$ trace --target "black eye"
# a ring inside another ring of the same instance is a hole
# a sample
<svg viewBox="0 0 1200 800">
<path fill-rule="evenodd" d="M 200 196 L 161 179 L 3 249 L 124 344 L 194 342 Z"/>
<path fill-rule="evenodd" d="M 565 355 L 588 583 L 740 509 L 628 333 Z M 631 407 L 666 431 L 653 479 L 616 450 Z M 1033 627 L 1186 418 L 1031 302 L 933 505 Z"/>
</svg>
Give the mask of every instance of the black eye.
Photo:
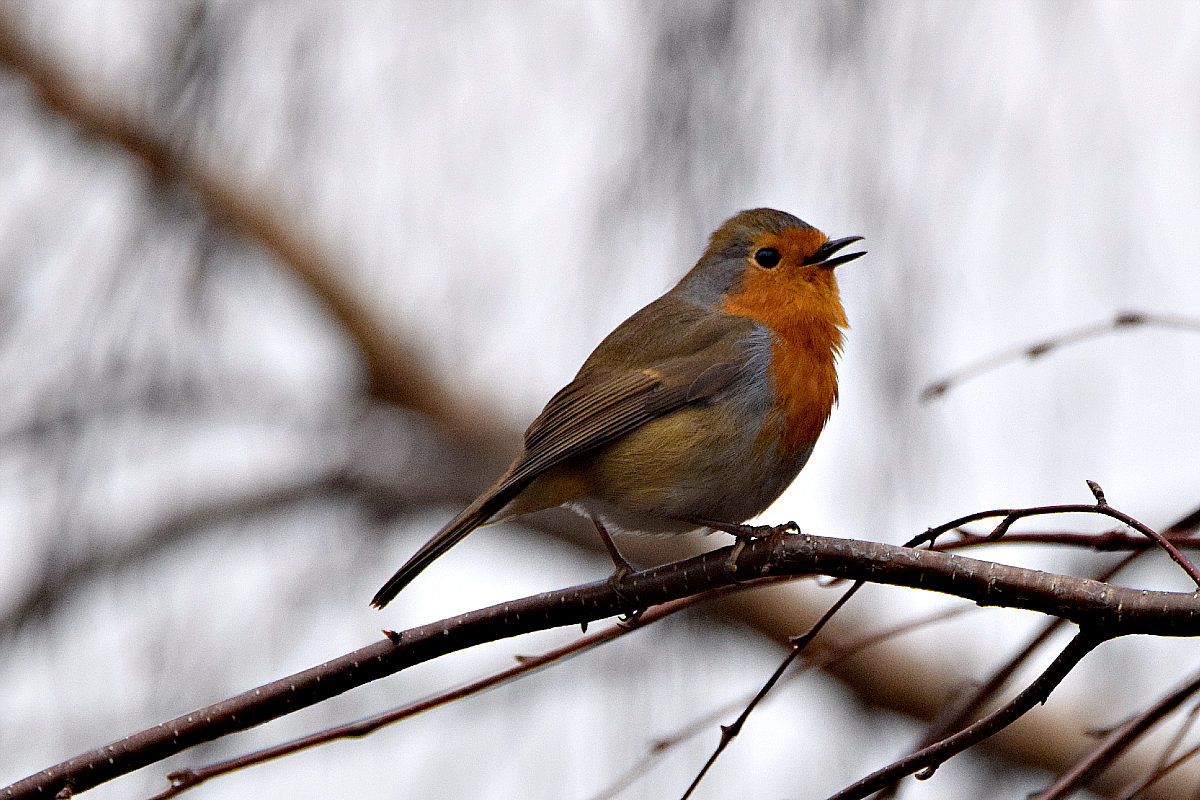
<svg viewBox="0 0 1200 800">
<path fill-rule="evenodd" d="M 773 268 L 779 264 L 781 260 L 781 256 L 778 250 L 769 247 L 765 247 L 756 251 L 754 255 L 755 262 L 760 266 L 768 269 Z"/>
</svg>

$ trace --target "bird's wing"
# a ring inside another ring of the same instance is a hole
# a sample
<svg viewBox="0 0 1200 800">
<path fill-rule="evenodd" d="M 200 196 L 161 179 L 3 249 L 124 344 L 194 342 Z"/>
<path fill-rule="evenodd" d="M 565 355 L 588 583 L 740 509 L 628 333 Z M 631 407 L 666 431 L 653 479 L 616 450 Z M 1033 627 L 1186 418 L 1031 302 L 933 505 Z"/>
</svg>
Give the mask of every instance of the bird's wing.
<svg viewBox="0 0 1200 800">
<path fill-rule="evenodd" d="M 709 312 L 675 332 L 670 349 L 644 366 L 621 366 L 611 371 L 593 366 L 609 341 L 603 342 L 578 376 L 552 398 L 526 431 L 524 452 L 497 488 L 509 482 L 523 483 L 557 463 L 596 448 L 684 405 L 706 400 L 726 389 L 747 362 L 747 342 L 757 327 L 751 320 Z"/>
<path fill-rule="evenodd" d="M 477 527 L 488 521 L 545 470 L 567 459 L 588 452 L 684 405 L 709 399 L 727 387 L 746 363 L 746 342 L 757 326 L 750 319 L 710 313 L 694 315 L 674 333 L 670 347 L 662 347 L 640 366 L 629 364 L 623 352 L 612 359 L 604 358 L 606 346 L 626 347 L 619 336 L 622 327 L 602 343 L 574 380 L 554 396 L 526 431 L 524 450 L 505 475 L 434 536 L 388 581 L 371 603 L 381 608 L 423 569 Z M 615 369 L 606 365 L 615 360 Z"/>
<path fill-rule="evenodd" d="M 720 353 L 721 359 L 709 349 L 690 357 L 673 359 L 658 366 L 621 372 L 599 379 L 590 377 L 574 381 L 554 396 L 526 432 L 524 452 L 509 474 L 507 482 L 522 483 L 557 463 L 592 450 L 684 405 L 709 399 L 730 384 L 740 368 L 740 363 L 733 352 Z"/>
</svg>

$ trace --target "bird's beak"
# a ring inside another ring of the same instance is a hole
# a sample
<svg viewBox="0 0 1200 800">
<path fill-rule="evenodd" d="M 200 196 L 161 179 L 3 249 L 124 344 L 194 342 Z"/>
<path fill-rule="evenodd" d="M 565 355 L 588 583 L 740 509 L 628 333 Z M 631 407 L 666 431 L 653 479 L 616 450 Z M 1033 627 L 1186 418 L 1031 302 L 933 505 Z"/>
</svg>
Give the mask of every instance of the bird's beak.
<svg viewBox="0 0 1200 800">
<path fill-rule="evenodd" d="M 808 265 L 815 265 L 825 268 L 831 269 L 865 255 L 867 251 L 845 254 L 832 259 L 831 256 L 848 245 L 864 239 L 860 236 L 851 236 L 828 241 L 820 247 L 803 264 Z"/>
</svg>

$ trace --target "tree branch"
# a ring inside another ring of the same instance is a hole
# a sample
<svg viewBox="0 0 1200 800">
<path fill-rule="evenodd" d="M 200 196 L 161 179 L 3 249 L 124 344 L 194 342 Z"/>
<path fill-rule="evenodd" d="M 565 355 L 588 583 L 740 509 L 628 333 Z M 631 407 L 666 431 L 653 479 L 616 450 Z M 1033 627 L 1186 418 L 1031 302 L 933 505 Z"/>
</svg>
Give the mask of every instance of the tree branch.
<svg viewBox="0 0 1200 800">
<path fill-rule="evenodd" d="M 167 775 L 171 785 L 150 800 L 168 800 L 215 777 L 320 745 L 337 739 L 361 737 L 394 723 L 529 674 L 534 671 L 640 629 L 729 590 L 737 590 L 743 587 L 730 586 L 707 593 L 694 595 L 653 607 L 637 617 L 636 623 L 619 622 L 538 656 L 518 657 L 516 665 L 461 686 L 358 721 L 338 726 L 234 758 L 200 767 L 180 770 Z"/>
<path fill-rule="evenodd" d="M 1200 673 L 1196 673 L 1151 706 L 1111 731 L 1096 749 L 1072 769 L 1059 777 L 1053 784 L 1032 797 L 1031 800 L 1061 800 L 1091 781 L 1114 760 L 1127 750 L 1130 745 L 1164 717 L 1200 690 Z"/>
<path fill-rule="evenodd" d="M 1139 633 L 1172 636 L 1200 635 L 1200 602 L 1195 594 L 1132 589 L 971 559 L 963 556 L 869 542 L 796 534 L 759 540 L 744 546 L 736 575 L 726 569 L 732 547 L 627 576 L 618 590 L 601 581 L 511 601 L 406 631 L 316 667 L 180 717 L 46 769 L 3 790 L 6 800 L 50 796 L 66 788 L 75 793 L 217 737 L 246 729 L 455 650 L 551 627 L 581 624 L 739 582 L 739 576 L 771 577 L 817 574 L 929 590 L 972 600 L 981 605 L 1012 607 L 1065 617 L 1087 629 L 1111 636 Z"/>
<path fill-rule="evenodd" d="M 828 800 L 860 800 L 906 776 L 922 771 L 918 778 L 931 777 L 934 769 L 954 755 L 960 753 L 983 740 L 1014 721 L 1039 703 L 1044 703 L 1053 690 L 1085 656 L 1111 636 L 1089 628 L 1082 628 L 1045 671 L 1009 703 L 963 730 L 892 764 L 872 774 L 831 796 Z"/>
<path fill-rule="evenodd" d="M 1042 341 L 998 352 L 985 357 L 927 385 L 921 392 L 920 399 L 924 403 L 944 395 L 961 383 L 1023 358 L 1033 360 L 1061 347 L 1085 341 L 1105 334 L 1135 326 L 1148 327 L 1158 327 L 1196 332 L 1200 332 L 1200 319 L 1174 315 L 1127 311 L 1117 313 L 1112 320 L 1091 324 L 1057 334 Z"/>
<path fill-rule="evenodd" d="M 992 540 L 998 540 L 1006 536 L 1012 525 L 1020 519 L 1036 516 L 1077 513 L 1108 516 L 1132 528 L 1158 545 L 1177 563 L 1200 588 L 1200 571 L 1164 536 L 1133 517 L 1108 505 L 1099 486 L 1091 481 L 1087 481 L 1097 500 L 1097 504 L 1065 504 L 1013 509 L 995 509 L 972 513 L 927 530 L 924 534 L 914 538 L 909 544 L 914 546 L 921 543 L 934 544 L 939 536 L 947 532 L 956 530 L 969 523 L 998 517 L 1002 520 L 987 537 Z"/>
</svg>

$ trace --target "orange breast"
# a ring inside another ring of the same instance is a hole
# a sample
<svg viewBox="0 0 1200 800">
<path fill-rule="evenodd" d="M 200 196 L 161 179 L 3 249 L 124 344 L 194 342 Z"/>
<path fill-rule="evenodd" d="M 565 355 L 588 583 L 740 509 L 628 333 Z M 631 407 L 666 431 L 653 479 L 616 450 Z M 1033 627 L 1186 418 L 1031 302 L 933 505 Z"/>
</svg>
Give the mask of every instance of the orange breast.
<svg viewBox="0 0 1200 800">
<path fill-rule="evenodd" d="M 764 435 L 780 436 L 783 455 L 791 456 L 810 449 L 817 439 L 829 417 L 838 397 L 837 380 L 833 350 L 827 345 L 822 352 L 814 343 L 790 341 L 781 337 L 773 343 L 773 354 L 771 370 L 775 395 L 773 409 L 776 416 L 764 428 Z"/>
</svg>

